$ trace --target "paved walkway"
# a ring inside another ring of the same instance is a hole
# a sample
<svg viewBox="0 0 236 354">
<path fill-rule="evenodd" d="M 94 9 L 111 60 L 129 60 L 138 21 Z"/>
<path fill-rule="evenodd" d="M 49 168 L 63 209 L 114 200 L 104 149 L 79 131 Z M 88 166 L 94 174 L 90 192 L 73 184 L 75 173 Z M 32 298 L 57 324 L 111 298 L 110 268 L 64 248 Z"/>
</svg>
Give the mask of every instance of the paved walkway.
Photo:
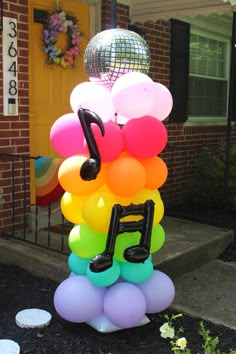
<svg viewBox="0 0 236 354">
<path fill-rule="evenodd" d="M 214 260 L 200 267 L 195 270 L 176 279 L 174 282 L 176 290 L 176 294 L 174 302 L 171 307 L 177 312 L 184 313 L 203 319 L 208 320 L 214 323 L 223 325 L 236 330 L 236 264 L 226 263 L 218 260 Z"/>
</svg>

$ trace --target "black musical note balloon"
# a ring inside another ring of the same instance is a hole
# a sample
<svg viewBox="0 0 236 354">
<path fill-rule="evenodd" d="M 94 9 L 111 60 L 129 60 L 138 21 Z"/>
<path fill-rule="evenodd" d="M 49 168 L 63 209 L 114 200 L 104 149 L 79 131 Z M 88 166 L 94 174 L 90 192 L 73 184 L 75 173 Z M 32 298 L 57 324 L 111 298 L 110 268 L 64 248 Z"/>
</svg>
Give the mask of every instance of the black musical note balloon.
<svg viewBox="0 0 236 354">
<path fill-rule="evenodd" d="M 94 257 L 90 262 L 90 270 L 94 272 L 101 272 L 109 269 L 112 265 L 115 246 L 117 236 L 125 232 L 129 232 L 140 231 L 141 236 L 139 244 L 125 249 L 124 254 L 124 258 L 128 261 L 134 263 L 142 263 L 149 257 L 150 251 L 151 236 L 154 214 L 154 204 L 153 200 L 148 200 L 143 204 L 136 205 L 132 204 L 128 206 L 121 206 L 120 204 L 116 204 L 113 206 L 106 245 L 105 251 L 102 253 Z M 122 218 L 130 215 L 141 215 L 142 219 L 138 221 L 121 221 Z"/>
<path fill-rule="evenodd" d="M 96 113 L 91 111 L 87 109 L 80 108 L 78 112 L 78 116 L 85 136 L 86 141 L 88 145 L 90 156 L 82 165 L 80 171 L 80 175 L 83 180 L 88 181 L 96 179 L 97 176 L 100 171 L 101 167 L 101 157 L 99 153 L 97 145 L 91 127 L 92 123 L 96 124 L 100 129 L 102 136 L 104 136 L 105 132 L 104 126 L 102 121 L 100 117 Z"/>
</svg>

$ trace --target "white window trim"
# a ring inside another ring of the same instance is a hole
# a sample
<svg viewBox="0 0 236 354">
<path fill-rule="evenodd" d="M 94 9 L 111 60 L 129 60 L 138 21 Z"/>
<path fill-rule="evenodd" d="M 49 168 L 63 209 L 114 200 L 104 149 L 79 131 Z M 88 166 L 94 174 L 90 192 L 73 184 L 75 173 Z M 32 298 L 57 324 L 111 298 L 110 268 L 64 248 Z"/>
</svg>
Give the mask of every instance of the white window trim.
<svg viewBox="0 0 236 354">
<path fill-rule="evenodd" d="M 196 117 L 188 117 L 187 121 L 184 124 L 184 126 L 223 126 L 227 125 L 228 109 L 229 82 L 230 78 L 230 61 L 231 39 L 231 27 L 228 33 L 224 27 L 223 35 L 215 31 L 215 25 L 214 28 L 208 25 L 208 18 L 205 18 L 198 22 L 197 19 L 185 20 L 191 24 L 190 30 L 191 34 L 194 34 L 216 40 L 221 41 L 226 43 L 226 54 L 227 58 L 226 69 L 226 74 L 225 78 L 227 81 L 227 109 L 225 117 L 210 117 L 206 116 Z M 205 26 L 203 25 L 205 21 Z M 200 26 L 197 25 L 200 23 Z"/>
</svg>

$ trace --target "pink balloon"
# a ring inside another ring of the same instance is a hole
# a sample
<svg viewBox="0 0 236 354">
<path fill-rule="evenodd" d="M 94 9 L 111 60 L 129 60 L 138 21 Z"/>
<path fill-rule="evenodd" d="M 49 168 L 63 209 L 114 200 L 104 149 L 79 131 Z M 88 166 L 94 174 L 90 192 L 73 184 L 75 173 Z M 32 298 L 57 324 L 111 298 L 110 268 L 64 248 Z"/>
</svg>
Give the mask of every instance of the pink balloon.
<svg viewBox="0 0 236 354">
<path fill-rule="evenodd" d="M 104 298 L 104 313 L 111 322 L 118 327 L 123 328 L 130 328 L 137 325 L 141 321 L 145 315 L 146 309 L 146 303 L 144 295 L 136 285 L 125 282 L 119 282 L 109 288 Z"/>
<path fill-rule="evenodd" d="M 106 292 L 106 288 L 101 287 L 97 287 L 90 282 L 87 277 L 82 275 L 80 276 L 73 276 L 68 278 L 61 283 L 57 288 L 54 295 L 54 305 L 56 310 L 61 317 L 66 320 L 71 322 L 78 323 L 86 322 L 91 320 L 97 316 L 102 313 L 104 296 Z"/>
<path fill-rule="evenodd" d="M 110 90 L 100 85 L 97 85 L 91 82 L 85 82 L 76 86 L 72 91 L 70 97 L 70 104 L 72 109 L 76 114 L 80 108 L 89 109 L 99 115 L 103 122 L 109 121 L 110 120 L 114 120 L 115 116 L 115 110 L 112 104 L 111 95 Z"/>
<path fill-rule="evenodd" d="M 151 116 L 147 116 L 137 119 L 132 119 L 125 124 L 122 130 L 124 139 L 124 149 L 131 155 L 138 158 L 148 158 L 153 157 L 159 154 L 163 150 L 166 145 L 167 141 L 167 132 L 164 124 L 155 118 Z"/>
<path fill-rule="evenodd" d="M 172 109 L 173 105 L 173 99 L 171 94 L 167 87 L 159 83 L 155 83 L 156 96 L 155 105 L 152 109 L 148 114 L 160 120 L 161 121 L 168 117 Z"/>
<path fill-rule="evenodd" d="M 130 72 L 126 74 L 117 79 L 112 88 L 111 95 L 112 93 L 112 102 L 118 114 L 119 114 L 128 118 L 139 118 L 145 115 L 154 108 L 155 102 L 155 98 L 156 94 L 155 85 L 151 78 L 144 74 L 139 72 Z"/>
<path fill-rule="evenodd" d="M 174 285 L 171 279 L 167 275 L 160 271 L 154 270 L 152 276 L 145 282 L 137 285 L 144 295 L 146 300 L 146 307 L 147 305 L 146 313 L 157 313 L 162 311 L 166 309 L 170 306 L 174 299 L 175 294 L 175 290 Z"/>
<path fill-rule="evenodd" d="M 115 159 L 119 156 L 122 151 L 124 146 L 123 135 L 119 125 L 112 121 L 111 121 L 104 123 L 105 133 L 103 137 L 98 126 L 96 125 L 92 125 L 92 129 L 99 152 L 101 156 L 102 161 L 105 162 L 111 161 Z M 88 151 L 87 145 L 86 147 L 87 151 Z"/>
<path fill-rule="evenodd" d="M 69 157 L 75 154 L 84 154 L 85 152 L 84 139 L 85 141 L 84 135 L 78 116 L 74 113 L 68 113 L 58 118 L 52 126 L 50 132 L 50 140 L 51 144 L 57 153 L 58 153 L 64 157 Z"/>
</svg>

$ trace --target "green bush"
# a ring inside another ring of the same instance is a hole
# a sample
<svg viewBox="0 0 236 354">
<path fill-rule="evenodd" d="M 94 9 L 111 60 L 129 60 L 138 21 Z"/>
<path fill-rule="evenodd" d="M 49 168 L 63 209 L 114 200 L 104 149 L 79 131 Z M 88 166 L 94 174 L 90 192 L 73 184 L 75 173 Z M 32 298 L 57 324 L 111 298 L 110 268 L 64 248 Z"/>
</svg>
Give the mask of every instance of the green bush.
<svg viewBox="0 0 236 354">
<path fill-rule="evenodd" d="M 236 146 L 232 146 L 229 152 L 229 162 L 227 184 L 227 189 L 225 189 L 225 172 L 226 168 L 225 159 L 225 146 L 222 146 L 212 149 L 208 147 L 203 149 L 196 162 L 196 172 L 195 177 L 190 186 L 190 197 L 196 204 L 211 206 L 217 209 L 221 209 L 225 206 L 231 210 L 236 210 Z"/>
</svg>

